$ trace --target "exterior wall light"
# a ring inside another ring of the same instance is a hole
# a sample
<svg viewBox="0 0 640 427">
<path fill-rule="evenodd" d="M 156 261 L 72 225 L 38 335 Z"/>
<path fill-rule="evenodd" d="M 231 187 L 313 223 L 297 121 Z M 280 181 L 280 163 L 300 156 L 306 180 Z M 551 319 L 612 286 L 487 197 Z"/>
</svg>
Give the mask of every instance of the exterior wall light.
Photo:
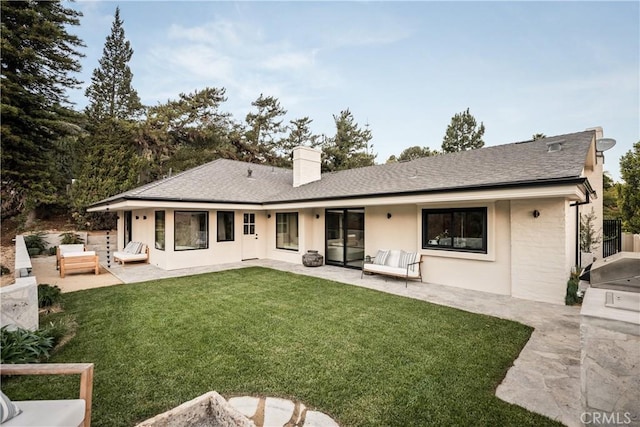
<svg viewBox="0 0 640 427">
<path fill-rule="evenodd" d="M 534 210 L 533 212 L 533 216 L 534 218 L 538 218 L 540 216 L 540 212 L 538 210 Z"/>
<path fill-rule="evenodd" d="M 393 216 L 392 215 L 391 213 L 387 213 L 387 219 L 389 219 Z"/>
</svg>

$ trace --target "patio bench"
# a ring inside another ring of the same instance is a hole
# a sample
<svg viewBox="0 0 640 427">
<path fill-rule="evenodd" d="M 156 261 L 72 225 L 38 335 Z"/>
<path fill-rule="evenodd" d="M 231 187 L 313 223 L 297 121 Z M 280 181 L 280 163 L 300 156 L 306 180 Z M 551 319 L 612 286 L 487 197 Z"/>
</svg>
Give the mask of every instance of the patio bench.
<svg viewBox="0 0 640 427">
<path fill-rule="evenodd" d="M 35 364 L 6 364 L 0 365 L 0 375 L 57 375 L 80 374 L 80 384 L 79 399 L 51 400 L 29 400 L 12 402 L 21 412 L 2 424 L 3 427 L 26 427 L 37 426 L 60 427 L 74 426 L 90 427 L 91 419 L 93 377 L 94 363 L 72 363 L 50 364 L 33 363 Z"/>
<path fill-rule="evenodd" d="M 405 287 L 409 279 L 422 281 L 421 266 L 424 255 L 413 252 L 407 252 L 400 250 L 379 250 L 375 257 L 366 258 L 362 268 L 361 279 L 365 273 L 383 275 L 401 278 L 405 278 Z"/>
<path fill-rule="evenodd" d="M 93 270 L 97 276 L 100 268 L 99 263 L 99 256 L 93 251 L 84 251 L 82 252 L 66 252 L 60 259 L 60 277 L 64 278 L 66 273 L 81 270 Z"/>
<path fill-rule="evenodd" d="M 149 256 L 149 248 L 146 244 L 139 242 L 129 242 L 123 251 L 114 252 L 114 261 L 119 262 L 123 265 L 127 262 L 131 262 L 142 261 L 148 262 Z"/>
</svg>

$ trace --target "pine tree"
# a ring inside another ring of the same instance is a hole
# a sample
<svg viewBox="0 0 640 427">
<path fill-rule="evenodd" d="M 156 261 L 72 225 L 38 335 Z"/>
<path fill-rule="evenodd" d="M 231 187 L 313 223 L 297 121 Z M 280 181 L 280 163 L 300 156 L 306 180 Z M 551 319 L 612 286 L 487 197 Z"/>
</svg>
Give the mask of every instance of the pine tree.
<svg viewBox="0 0 640 427">
<path fill-rule="evenodd" d="M 448 126 L 442 145 L 442 152 L 448 153 L 480 148 L 484 146 L 484 141 L 481 139 L 485 132 L 485 128 L 482 121 L 478 127 L 475 117 L 470 114 L 468 107 L 466 111 L 456 114 L 452 117 L 451 122 Z"/>
<path fill-rule="evenodd" d="M 112 225 L 105 221 L 104 216 L 86 214 L 86 207 L 92 203 L 132 188 L 140 183 L 140 171 L 145 162 L 138 154 L 139 150 L 136 141 L 138 118 L 143 110 L 138 94 L 132 86 L 133 75 L 128 65 L 134 52 L 125 36 L 123 22 L 120 18 L 119 8 L 116 8 L 114 20 L 110 33 L 107 37 L 98 68 L 93 71 L 91 83 L 85 93 L 90 103 L 85 110 L 88 134 L 80 143 L 79 152 L 81 153 L 76 172 L 77 179 L 72 188 L 74 215 L 79 225 L 91 228 L 99 228 Z"/>
<path fill-rule="evenodd" d="M 369 153 L 369 142 L 372 138 L 372 132 L 368 129 L 362 130 L 357 124 L 351 112 L 348 109 L 341 112 L 338 116 L 334 115 L 334 119 L 336 126 L 336 133 L 334 137 L 326 139 L 322 146 L 323 150 L 323 171 L 337 171 L 373 165 L 376 155 Z"/>
<path fill-rule="evenodd" d="M 107 118 L 112 119 L 129 120 L 134 119 L 139 115 L 143 108 L 139 97 L 132 85 L 133 74 L 128 64 L 132 57 L 133 53 L 130 43 L 125 37 L 123 22 L 120 18 L 119 6 L 117 7 L 110 35 L 107 36 L 103 51 L 103 55 L 99 61 L 99 67 L 93 70 L 90 86 L 86 89 L 85 96 L 90 100 L 86 112 L 92 121 L 100 121 Z"/>
<path fill-rule="evenodd" d="M 271 164 L 277 164 L 279 155 L 277 151 L 280 142 L 279 139 L 286 128 L 283 124 L 282 118 L 287 112 L 280 104 L 277 98 L 260 94 L 257 100 L 251 103 L 252 106 L 256 107 L 257 112 L 248 113 L 245 120 L 250 129 L 246 133 L 247 140 L 255 146 L 259 154 L 257 160 Z"/>
<path fill-rule="evenodd" d="M 1 104 L 2 186 L 2 218 L 9 217 L 21 212 L 31 215 L 41 205 L 60 202 L 59 194 L 63 194 L 64 182 L 56 161 L 60 154 L 56 148 L 59 140 L 78 131 L 76 114 L 70 109 L 66 89 L 76 88 L 81 83 L 69 73 L 80 72 L 79 58 L 84 56 L 77 50 L 85 45 L 81 40 L 68 32 L 70 26 L 78 25 L 81 13 L 64 7 L 60 1 L 31 1 L 1 1 L 1 65 L 2 75 L 0 79 Z"/>
</svg>

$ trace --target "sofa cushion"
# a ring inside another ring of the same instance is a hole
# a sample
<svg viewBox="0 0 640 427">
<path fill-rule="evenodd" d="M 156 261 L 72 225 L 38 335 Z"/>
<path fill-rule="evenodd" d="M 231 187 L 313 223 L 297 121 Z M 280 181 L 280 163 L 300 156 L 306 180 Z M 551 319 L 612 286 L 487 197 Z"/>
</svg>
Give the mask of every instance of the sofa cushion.
<svg viewBox="0 0 640 427">
<path fill-rule="evenodd" d="M 64 256 L 68 254 L 68 253 L 83 252 L 85 248 L 84 244 L 66 244 L 62 245 L 63 244 L 59 245 L 59 252 L 61 256 Z"/>
<path fill-rule="evenodd" d="M 84 419 L 85 411 L 85 401 L 80 399 L 72 399 L 70 400 L 57 400 L 23 401 L 17 401 L 16 404 L 22 411 L 20 415 L 9 421 L 1 425 L 4 427 L 13 427 L 17 426 L 26 427 L 52 427 L 56 426 L 75 427 L 80 425 Z"/>
<path fill-rule="evenodd" d="M 417 253 L 415 252 L 402 252 L 400 259 L 399 266 L 403 268 L 407 268 L 408 265 L 410 271 L 415 271 L 417 264 L 409 265 L 416 262 L 417 257 Z"/>
<path fill-rule="evenodd" d="M 418 278 L 419 276 L 417 269 L 415 271 L 409 270 L 407 275 L 407 268 L 393 267 L 386 265 L 369 264 L 365 264 L 364 271 L 374 273 L 399 276 L 400 277 Z"/>
<path fill-rule="evenodd" d="M 378 251 L 374 259 L 373 263 L 379 265 L 384 265 L 389 255 L 390 250 L 378 250 Z"/>
<path fill-rule="evenodd" d="M 70 258 L 84 256 L 94 256 L 96 255 L 95 251 L 84 251 L 80 252 L 68 252 L 64 253 L 62 257 L 65 258 Z"/>
<path fill-rule="evenodd" d="M 123 252 L 133 254 L 139 254 L 141 250 L 142 243 L 140 242 L 130 241 L 126 246 L 123 251 Z"/>
<path fill-rule="evenodd" d="M 386 260 L 385 265 L 392 267 L 399 267 L 400 265 L 400 261 L 401 255 L 403 251 L 401 250 L 389 250 L 389 255 Z"/>
<path fill-rule="evenodd" d="M 4 423 L 18 415 L 22 412 L 21 409 L 16 406 L 4 393 L 0 391 L 0 423 Z"/>
</svg>

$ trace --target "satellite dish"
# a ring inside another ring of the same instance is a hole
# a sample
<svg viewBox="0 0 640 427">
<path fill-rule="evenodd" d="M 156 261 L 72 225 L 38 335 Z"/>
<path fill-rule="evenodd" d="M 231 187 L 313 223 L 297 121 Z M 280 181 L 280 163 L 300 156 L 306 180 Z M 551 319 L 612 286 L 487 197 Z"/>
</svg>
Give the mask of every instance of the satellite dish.
<svg viewBox="0 0 640 427">
<path fill-rule="evenodd" d="M 596 150 L 600 152 L 602 152 L 606 151 L 610 149 L 616 145 L 616 140 L 611 138 L 601 138 L 597 140 L 596 141 Z"/>
</svg>

